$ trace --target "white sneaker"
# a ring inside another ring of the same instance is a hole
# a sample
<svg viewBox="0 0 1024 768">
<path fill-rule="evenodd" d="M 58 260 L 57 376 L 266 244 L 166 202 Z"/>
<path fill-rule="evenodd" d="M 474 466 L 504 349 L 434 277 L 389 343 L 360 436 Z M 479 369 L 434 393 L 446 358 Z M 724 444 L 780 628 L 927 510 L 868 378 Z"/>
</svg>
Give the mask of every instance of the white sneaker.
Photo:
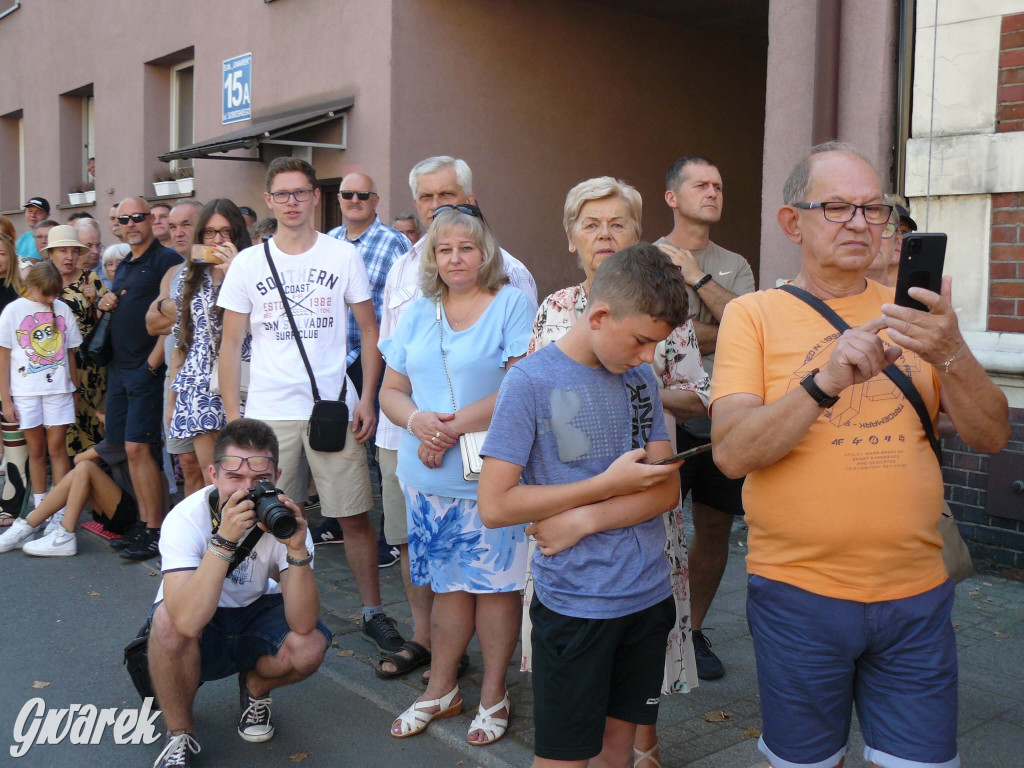
<svg viewBox="0 0 1024 768">
<path fill-rule="evenodd" d="M 26 541 L 32 537 L 36 529 L 32 526 L 23 518 L 19 518 L 14 520 L 11 526 L 0 537 L 0 553 L 7 552 L 20 548 Z"/>
<path fill-rule="evenodd" d="M 56 531 L 33 541 L 24 542 L 22 550 L 26 555 L 45 557 L 73 556 L 77 554 L 77 539 L 75 533 L 66 531 L 63 527 L 59 527 Z"/>
<path fill-rule="evenodd" d="M 55 532 L 59 528 L 63 527 L 62 522 L 64 516 L 65 508 L 62 508 L 50 517 L 44 530 L 43 536 L 47 536 Z"/>
</svg>

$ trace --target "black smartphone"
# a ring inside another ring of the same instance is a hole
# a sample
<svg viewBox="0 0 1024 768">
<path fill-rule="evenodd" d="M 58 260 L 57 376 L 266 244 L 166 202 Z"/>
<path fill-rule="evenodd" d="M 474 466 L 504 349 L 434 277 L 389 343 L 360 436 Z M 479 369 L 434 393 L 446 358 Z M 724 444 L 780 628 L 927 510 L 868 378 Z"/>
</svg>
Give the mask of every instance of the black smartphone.
<svg viewBox="0 0 1024 768">
<path fill-rule="evenodd" d="M 940 294 L 947 238 L 945 233 L 914 233 L 903 237 L 895 294 L 895 301 L 897 305 L 924 311 L 929 311 L 927 306 L 909 297 L 908 290 L 912 287 L 921 287 Z"/>
<path fill-rule="evenodd" d="M 662 465 L 676 462 L 705 452 L 711 450 L 712 444 L 708 443 L 690 449 L 680 453 L 652 462 L 651 465 Z"/>
</svg>

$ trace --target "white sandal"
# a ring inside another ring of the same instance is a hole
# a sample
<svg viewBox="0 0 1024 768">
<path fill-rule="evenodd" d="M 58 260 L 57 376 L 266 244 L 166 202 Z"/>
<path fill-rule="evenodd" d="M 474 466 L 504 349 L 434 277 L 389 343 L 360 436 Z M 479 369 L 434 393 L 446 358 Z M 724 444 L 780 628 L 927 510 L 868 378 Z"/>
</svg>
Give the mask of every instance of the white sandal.
<svg viewBox="0 0 1024 768">
<path fill-rule="evenodd" d="M 655 745 L 645 752 L 633 747 L 633 764 L 634 768 L 640 768 L 643 762 L 648 761 L 653 764 L 654 768 L 663 768 L 660 760 L 654 756 L 654 753 L 659 750 L 660 742 L 656 742 Z"/>
<path fill-rule="evenodd" d="M 459 694 L 459 687 L 457 684 L 449 693 L 439 699 L 420 701 L 415 702 L 392 723 L 391 735 L 396 738 L 404 738 L 415 735 L 423 731 L 433 719 L 451 717 L 461 714 L 463 710 L 463 703 L 461 699 L 455 704 L 451 703 Z M 428 712 L 423 710 L 437 706 L 439 708 L 437 712 Z M 394 724 L 400 724 L 400 734 L 394 731 Z"/>
<path fill-rule="evenodd" d="M 469 740 L 467 735 L 467 742 L 474 746 L 485 746 L 495 743 L 505 735 L 508 724 L 508 719 L 495 717 L 493 715 L 504 707 L 510 715 L 510 702 L 506 691 L 502 700 L 495 705 L 485 710 L 481 703 L 478 707 L 478 712 L 470 725 L 469 732 L 481 731 L 487 736 L 486 740 L 475 741 Z"/>
</svg>

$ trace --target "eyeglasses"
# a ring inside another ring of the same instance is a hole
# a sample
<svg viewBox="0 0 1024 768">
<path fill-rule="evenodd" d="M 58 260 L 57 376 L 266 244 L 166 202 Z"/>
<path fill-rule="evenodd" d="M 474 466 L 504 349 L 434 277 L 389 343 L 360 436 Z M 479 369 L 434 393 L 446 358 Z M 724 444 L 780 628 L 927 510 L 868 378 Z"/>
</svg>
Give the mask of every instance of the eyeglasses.
<svg viewBox="0 0 1024 768">
<path fill-rule="evenodd" d="M 482 213 L 479 207 L 469 204 L 448 204 L 437 207 L 433 212 L 431 216 L 436 217 L 438 213 L 447 210 L 455 210 L 464 214 L 483 219 Z"/>
<path fill-rule="evenodd" d="M 893 211 L 893 205 L 877 204 L 857 205 L 845 202 L 831 201 L 829 202 L 805 203 L 795 203 L 794 207 L 807 210 L 821 209 L 826 220 L 836 223 L 847 223 L 853 219 L 857 211 L 861 210 L 867 223 L 874 225 L 882 225 L 888 223 Z"/>
<path fill-rule="evenodd" d="M 201 238 L 205 239 L 214 239 L 218 234 L 223 240 L 231 242 L 232 238 L 232 231 L 230 228 L 216 229 L 209 229 L 205 228 L 200 231 Z"/>
<path fill-rule="evenodd" d="M 884 231 L 883 229 L 882 238 L 885 239 L 889 239 L 896 235 L 898 231 L 898 225 L 896 221 L 890 219 L 886 224 Z"/>
<path fill-rule="evenodd" d="M 370 197 L 377 193 L 371 192 L 341 191 L 339 194 L 341 198 L 347 201 L 352 200 L 355 195 L 360 201 L 367 201 Z"/>
<path fill-rule="evenodd" d="M 269 193 L 271 198 L 277 203 L 282 204 L 287 203 L 290 198 L 294 197 L 295 201 L 299 203 L 309 201 L 314 189 L 308 188 L 291 191 L 281 190 Z"/>
<path fill-rule="evenodd" d="M 251 471 L 259 473 L 270 471 L 273 467 L 274 463 L 274 459 L 269 456 L 251 456 L 246 458 L 235 456 L 222 456 L 214 458 L 214 462 L 220 465 L 223 470 L 231 472 L 240 470 L 243 464 L 246 464 Z"/>
<path fill-rule="evenodd" d="M 138 213 L 134 213 L 129 215 L 120 215 L 116 217 L 118 222 L 122 225 L 127 225 L 130 221 L 136 223 L 140 223 L 146 220 L 150 215 L 149 213 L 142 212 Z"/>
</svg>

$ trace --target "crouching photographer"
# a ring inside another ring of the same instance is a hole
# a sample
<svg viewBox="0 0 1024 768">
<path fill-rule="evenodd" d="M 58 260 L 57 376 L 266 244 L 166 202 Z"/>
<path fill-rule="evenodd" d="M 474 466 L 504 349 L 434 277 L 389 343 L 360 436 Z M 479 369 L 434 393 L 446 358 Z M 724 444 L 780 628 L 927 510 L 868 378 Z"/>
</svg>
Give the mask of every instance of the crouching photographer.
<svg viewBox="0 0 1024 768">
<path fill-rule="evenodd" d="M 201 750 L 193 734 L 192 702 L 199 683 L 238 674 L 241 713 L 237 733 L 248 742 L 263 742 L 274 736 L 269 694 L 272 689 L 304 680 L 318 669 L 332 638 L 329 630 L 318 618 L 320 603 L 312 570 L 313 548 L 304 517 L 293 502 L 273 489 L 278 476 L 278 442 L 272 429 L 261 421 L 243 418 L 229 423 L 219 434 L 214 447 L 214 463 L 207 470 L 213 484 L 186 498 L 171 511 L 164 522 L 160 543 L 163 579 L 152 613 L 148 649 L 151 678 L 167 727 L 167 742 L 154 767 L 190 765 L 191 754 Z"/>
</svg>

